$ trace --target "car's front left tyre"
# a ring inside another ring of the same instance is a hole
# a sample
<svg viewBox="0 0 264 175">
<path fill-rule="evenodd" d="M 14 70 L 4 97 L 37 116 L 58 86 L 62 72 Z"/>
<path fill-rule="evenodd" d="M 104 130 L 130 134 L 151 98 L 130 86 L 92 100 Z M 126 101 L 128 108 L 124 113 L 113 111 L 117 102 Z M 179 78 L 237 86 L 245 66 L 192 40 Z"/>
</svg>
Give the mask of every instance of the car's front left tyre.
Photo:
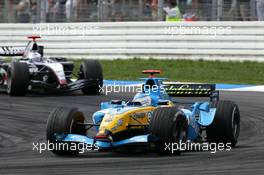
<svg viewBox="0 0 264 175">
<path fill-rule="evenodd" d="M 153 114 L 150 121 L 150 133 L 154 136 L 158 138 L 159 138 L 159 140 L 155 142 L 155 146 L 156 152 L 160 155 L 167 155 L 171 154 L 178 155 L 180 154 L 182 150 L 180 150 L 180 144 L 184 144 L 187 142 L 188 132 L 188 121 L 186 117 L 182 111 L 173 107 L 162 107 L 156 109 Z M 179 149 L 173 150 L 172 145 L 176 145 Z"/>
</svg>

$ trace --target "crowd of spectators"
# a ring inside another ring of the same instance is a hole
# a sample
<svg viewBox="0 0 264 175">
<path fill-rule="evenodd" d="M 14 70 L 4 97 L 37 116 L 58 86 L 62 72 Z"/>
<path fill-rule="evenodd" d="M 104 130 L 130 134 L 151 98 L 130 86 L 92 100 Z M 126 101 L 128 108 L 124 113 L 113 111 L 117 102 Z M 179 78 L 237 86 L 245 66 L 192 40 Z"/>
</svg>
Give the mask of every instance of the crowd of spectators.
<svg viewBox="0 0 264 175">
<path fill-rule="evenodd" d="M 75 21 L 75 22 L 88 20 L 86 21 L 92 21 L 96 19 L 97 17 L 97 0 L 47 0 L 46 5 L 46 17 L 47 15 L 46 21 L 49 22 L 60 22 Z"/>
<path fill-rule="evenodd" d="M 89 18 L 92 18 L 94 14 L 92 13 L 97 11 L 97 1 L 95 0 L 43 0 L 39 5 L 40 9 L 45 9 L 45 21 L 50 22 L 64 22 L 71 21 L 88 20 L 92 20 Z M 36 15 L 35 17 L 37 6 L 35 2 L 37 0 L 21 0 L 15 7 L 17 14 L 18 19 L 21 23 L 25 21 L 25 19 L 30 20 L 33 22 L 35 21 Z M 20 8 L 23 7 L 22 9 Z"/>
<path fill-rule="evenodd" d="M 264 21 L 264 0 L 222 0 L 223 6 L 221 15 L 219 17 L 219 1 L 207 0 L 164 0 L 164 7 L 160 7 L 158 4 L 158 0 L 100 0 L 100 7 L 98 4 L 99 0 L 8 0 L 8 4 L 7 6 L 3 0 L 0 3 L 0 22 L 20 22 L 24 23 L 29 22 L 67 22 L 103 21 L 152 21 L 165 20 L 166 11 L 162 11 L 163 15 L 162 20 L 160 17 L 159 10 L 171 4 L 171 1 L 178 2 L 177 5 L 181 13 L 182 17 L 191 16 L 196 16 L 193 19 L 204 21 L 217 20 L 232 20 L 249 21 L 257 20 Z M 42 12 L 44 11 L 44 18 Z"/>
</svg>

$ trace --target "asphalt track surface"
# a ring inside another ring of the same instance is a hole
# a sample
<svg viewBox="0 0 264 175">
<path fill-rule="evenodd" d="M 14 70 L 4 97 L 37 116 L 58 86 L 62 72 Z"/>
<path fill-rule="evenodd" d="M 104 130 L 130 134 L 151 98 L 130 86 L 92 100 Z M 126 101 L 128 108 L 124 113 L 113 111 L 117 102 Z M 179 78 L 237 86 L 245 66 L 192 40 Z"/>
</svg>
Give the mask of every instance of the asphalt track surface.
<svg viewBox="0 0 264 175">
<path fill-rule="evenodd" d="M 224 174 L 264 174 L 264 93 L 248 92 L 221 92 L 221 98 L 225 100 L 232 100 L 239 104 L 241 115 L 241 131 L 238 146 L 230 151 L 223 151 L 213 154 L 209 152 L 188 152 L 184 153 L 180 156 L 159 157 L 154 152 L 144 152 L 123 154 L 103 152 L 103 153 L 92 152 L 83 154 L 76 157 L 58 157 L 47 151 L 41 154 L 33 150 L 32 142 L 45 142 L 46 122 L 50 111 L 57 106 L 61 106 L 78 107 L 86 113 L 88 122 L 90 119 L 90 115 L 95 111 L 99 109 L 99 102 L 106 101 L 112 99 L 122 99 L 127 100 L 131 98 L 133 94 L 113 94 L 106 96 L 83 96 L 78 94 L 67 96 L 40 96 L 32 95 L 25 97 L 10 97 L 4 94 L 0 94 L 0 174 L 102 174 Z"/>
</svg>

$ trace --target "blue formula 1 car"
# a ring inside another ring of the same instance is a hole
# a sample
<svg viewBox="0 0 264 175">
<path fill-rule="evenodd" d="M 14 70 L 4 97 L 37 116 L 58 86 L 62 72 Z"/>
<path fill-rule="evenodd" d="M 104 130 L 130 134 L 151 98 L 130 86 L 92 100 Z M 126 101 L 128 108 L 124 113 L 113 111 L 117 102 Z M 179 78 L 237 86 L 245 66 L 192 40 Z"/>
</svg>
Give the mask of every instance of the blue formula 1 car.
<svg viewBox="0 0 264 175">
<path fill-rule="evenodd" d="M 161 154 L 167 154 L 169 150 L 165 150 L 165 146 L 169 143 L 179 144 L 180 143 L 218 143 L 229 144 L 230 148 L 235 146 L 238 140 L 240 124 L 240 115 L 238 106 L 234 102 L 228 101 L 219 101 L 219 94 L 215 89 L 215 85 L 207 84 L 189 84 L 165 83 L 163 78 L 158 78 L 154 75 L 161 72 L 157 70 L 148 70 L 142 72 L 150 74 L 148 78 L 144 78 L 144 83 L 142 87 L 142 91 L 136 94 L 132 101 L 127 102 L 119 100 L 115 100 L 101 103 L 101 109 L 93 114 L 92 119 L 93 123 L 86 123 L 84 114 L 76 108 L 57 107 L 50 115 L 47 124 L 47 141 L 55 145 L 64 145 L 62 146 L 53 147 L 52 152 L 59 155 L 78 154 L 80 151 L 80 147 L 74 150 L 70 149 L 73 144 L 89 145 L 92 150 L 109 150 L 117 148 L 124 148 L 131 145 L 135 146 L 140 145 L 154 147 L 157 152 Z M 211 100 L 194 102 L 180 102 L 180 98 L 174 100 L 174 97 L 185 97 L 183 96 L 196 97 L 210 97 Z M 92 136 L 88 136 L 90 128 L 96 127 L 96 134 Z M 174 153 L 181 153 L 180 149 Z"/>
</svg>

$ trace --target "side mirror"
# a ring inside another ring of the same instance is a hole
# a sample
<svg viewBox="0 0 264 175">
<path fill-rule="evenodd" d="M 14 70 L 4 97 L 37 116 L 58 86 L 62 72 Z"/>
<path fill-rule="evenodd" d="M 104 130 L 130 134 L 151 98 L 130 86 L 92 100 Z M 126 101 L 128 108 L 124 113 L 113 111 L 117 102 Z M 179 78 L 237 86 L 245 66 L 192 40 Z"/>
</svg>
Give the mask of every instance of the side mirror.
<svg viewBox="0 0 264 175">
<path fill-rule="evenodd" d="M 198 109 L 202 111 L 209 112 L 210 112 L 210 106 L 208 102 L 204 102 L 206 103 L 202 103 L 199 107 Z"/>
<path fill-rule="evenodd" d="M 102 102 L 101 105 L 101 109 L 105 109 L 109 108 L 109 102 Z"/>
<path fill-rule="evenodd" d="M 116 105 L 122 105 L 123 103 L 123 101 L 121 100 L 113 100 L 112 99 L 111 104 Z"/>
<path fill-rule="evenodd" d="M 169 105 L 170 101 L 168 100 L 158 100 L 157 105 Z"/>
<path fill-rule="evenodd" d="M 145 84 L 142 84 L 142 93 L 145 93 Z"/>
<path fill-rule="evenodd" d="M 215 101 L 219 101 L 219 95 L 220 97 L 219 92 L 220 91 L 212 91 L 211 93 L 210 100 L 211 102 Z"/>
</svg>

